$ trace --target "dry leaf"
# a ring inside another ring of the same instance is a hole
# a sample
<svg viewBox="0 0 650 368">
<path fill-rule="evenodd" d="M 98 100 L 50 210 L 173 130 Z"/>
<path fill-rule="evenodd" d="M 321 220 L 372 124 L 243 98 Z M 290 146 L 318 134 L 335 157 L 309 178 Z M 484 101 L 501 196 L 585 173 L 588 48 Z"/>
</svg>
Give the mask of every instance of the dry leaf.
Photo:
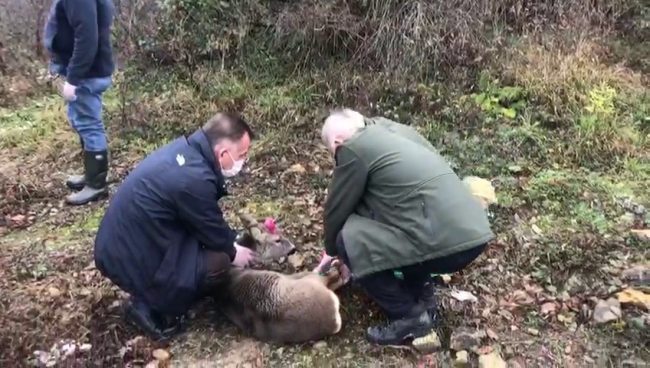
<svg viewBox="0 0 650 368">
<path fill-rule="evenodd" d="M 557 307 L 555 303 L 551 302 L 546 302 L 548 303 L 544 303 L 541 307 L 541 313 L 544 314 L 550 314 L 555 312 Z"/>
<path fill-rule="evenodd" d="M 638 290 L 628 288 L 618 293 L 617 296 L 618 301 L 622 304 L 631 304 L 644 309 L 650 310 L 650 295 Z"/>
<path fill-rule="evenodd" d="M 155 359 L 159 361 L 164 361 L 169 360 L 171 356 L 170 353 L 163 349 L 155 349 L 152 354 Z"/>
<path fill-rule="evenodd" d="M 297 269 L 303 266 L 304 260 L 303 256 L 297 253 L 291 255 L 287 258 L 289 263 L 295 268 L 293 269 Z"/>
<path fill-rule="evenodd" d="M 289 173 L 305 173 L 306 171 L 306 169 L 300 164 L 294 164 L 286 171 Z"/>
<path fill-rule="evenodd" d="M 478 363 L 479 368 L 506 368 L 507 366 L 505 361 L 501 357 L 498 352 L 494 351 L 489 354 L 479 356 L 479 365 Z"/>
<path fill-rule="evenodd" d="M 60 296 L 61 295 L 61 291 L 58 288 L 54 287 L 49 287 L 48 290 L 49 295 L 54 298 L 56 298 Z"/>
<path fill-rule="evenodd" d="M 491 329 L 487 328 L 489 329 L 486 329 L 486 333 L 488 337 L 494 340 L 498 340 L 499 339 L 497 334 Z"/>
</svg>

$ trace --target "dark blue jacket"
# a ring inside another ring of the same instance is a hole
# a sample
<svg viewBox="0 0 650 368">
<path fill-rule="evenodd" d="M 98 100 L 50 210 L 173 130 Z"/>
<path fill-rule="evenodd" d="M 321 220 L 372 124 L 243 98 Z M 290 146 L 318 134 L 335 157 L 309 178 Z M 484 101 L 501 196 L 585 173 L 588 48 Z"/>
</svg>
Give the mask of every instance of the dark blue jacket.
<svg viewBox="0 0 650 368">
<path fill-rule="evenodd" d="M 50 53 L 53 62 L 67 68 L 66 78 L 69 84 L 77 86 L 81 79 L 109 77 L 114 71 L 114 65 L 111 41 L 111 29 L 114 13 L 114 5 L 112 0 L 54 0 L 50 10 L 44 32 L 44 43 L 46 48 Z"/>
<path fill-rule="evenodd" d="M 96 268 L 119 287 L 133 296 L 141 298 L 154 309 L 162 313 L 177 315 L 185 313 L 199 296 L 200 281 L 203 273 L 203 249 L 226 252 L 233 260 L 235 253 L 234 242 L 237 234 L 225 221 L 217 201 L 227 194 L 224 180 L 206 136 L 201 129 L 188 137 L 182 137 L 155 151 L 138 164 L 122 183 L 112 198 L 98 229 L 95 241 L 94 254 Z"/>
</svg>

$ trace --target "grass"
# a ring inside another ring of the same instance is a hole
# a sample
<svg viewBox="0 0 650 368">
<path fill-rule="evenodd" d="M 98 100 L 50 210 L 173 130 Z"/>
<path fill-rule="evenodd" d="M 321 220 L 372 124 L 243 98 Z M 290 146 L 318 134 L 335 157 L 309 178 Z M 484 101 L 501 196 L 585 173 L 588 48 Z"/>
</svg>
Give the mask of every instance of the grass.
<svg viewBox="0 0 650 368">
<path fill-rule="evenodd" d="M 285 233 L 301 248 L 305 266 L 316 265 L 322 236 L 321 206 L 333 161 L 320 144 L 318 129 L 328 108 L 346 105 L 413 124 L 437 146 L 461 176 L 476 175 L 492 179 L 500 202 L 490 210 L 497 238 L 484 255 L 448 285 L 471 292 L 480 299 L 472 305 L 450 298 L 447 287 L 441 290 L 447 321 L 443 342 L 462 327 L 492 331 L 475 349 L 496 349 L 510 363 L 545 366 L 585 365 L 590 361 L 612 365 L 649 359 L 647 311 L 625 305 L 621 322 L 597 325 L 589 314 L 596 301 L 623 287 L 621 271 L 650 257 L 650 246 L 630 235 L 630 229 L 647 227 L 650 219 L 650 164 L 647 140 L 648 107 L 646 73 L 607 63 L 599 57 L 602 47 L 596 42 L 579 42 L 572 52 L 562 52 L 558 46 L 522 39 L 500 65 L 480 73 L 472 86 L 420 83 L 335 68 L 287 80 L 202 68 L 193 73 L 193 82 L 172 70 L 119 74 L 105 104 L 116 185 L 144 155 L 183 133 L 193 131 L 216 110 L 240 110 L 259 134 L 246 174 L 230 183 L 231 197 L 223 202 L 227 215 L 234 220 L 234 211 L 244 208 L 258 216 L 276 216 Z M 46 350 L 61 337 L 73 338 L 94 344 L 87 361 L 78 355 L 78 362 L 109 364 L 150 359 L 151 349 L 159 345 L 146 341 L 120 358 L 111 357 L 138 334 L 121 322 L 116 306 L 122 295 L 90 266 L 93 239 L 106 203 L 79 208 L 63 207 L 63 174 L 79 168 L 76 136 L 67 127 L 60 97 L 46 96 L 14 109 L 0 109 L 0 166 L 4 192 L 0 205 L 7 227 L 0 239 L 0 273 L 2 281 L 0 361 L 25 361 L 34 349 Z M 260 361 L 270 366 L 321 366 L 416 365 L 418 358 L 406 353 L 372 348 L 363 341 L 363 328 L 382 320 L 381 313 L 358 292 L 343 291 L 344 331 L 320 344 L 299 346 L 269 346 L 246 340 L 228 323 L 214 314 L 208 306 L 200 306 L 189 327 L 189 333 L 166 346 L 179 366 Z M 443 366 L 454 354 L 447 349 L 434 357 Z M 551 313 L 541 312 L 549 302 L 554 306 Z"/>
</svg>

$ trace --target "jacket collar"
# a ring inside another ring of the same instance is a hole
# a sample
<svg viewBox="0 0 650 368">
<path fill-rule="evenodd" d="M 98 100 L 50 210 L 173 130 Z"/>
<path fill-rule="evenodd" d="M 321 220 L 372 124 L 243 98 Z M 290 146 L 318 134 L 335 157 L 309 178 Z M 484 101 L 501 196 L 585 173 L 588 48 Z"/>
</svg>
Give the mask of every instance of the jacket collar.
<svg viewBox="0 0 650 368">
<path fill-rule="evenodd" d="M 220 191 L 221 189 L 226 195 L 227 193 L 225 182 L 220 165 L 216 159 L 211 145 L 205 132 L 200 128 L 186 138 L 189 145 L 200 153 L 214 173 L 217 179 L 217 185 Z"/>
</svg>

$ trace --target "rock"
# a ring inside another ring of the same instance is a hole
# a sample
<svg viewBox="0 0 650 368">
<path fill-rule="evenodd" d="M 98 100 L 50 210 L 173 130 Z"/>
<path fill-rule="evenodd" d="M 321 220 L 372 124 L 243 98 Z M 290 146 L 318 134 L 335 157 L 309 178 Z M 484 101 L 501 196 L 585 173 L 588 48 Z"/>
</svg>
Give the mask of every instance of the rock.
<svg viewBox="0 0 650 368">
<path fill-rule="evenodd" d="M 494 350 L 492 353 L 484 355 L 479 355 L 479 361 L 478 368 L 506 368 L 507 366 L 506 362 L 502 359 L 499 353 Z"/>
<path fill-rule="evenodd" d="M 451 280 L 451 275 L 445 274 L 440 275 L 440 276 L 442 280 L 445 284 L 449 284 Z"/>
<path fill-rule="evenodd" d="M 163 349 L 155 349 L 152 354 L 155 359 L 159 361 L 166 361 L 170 359 L 171 357 L 170 353 Z"/>
<path fill-rule="evenodd" d="M 613 298 L 609 298 L 608 300 L 599 300 L 594 309 L 593 318 L 596 323 L 605 323 L 619 319 L 622 315 L 619 301 Z"/>
<path fill-rule="evenodd" d="M 456 351 L 477 349 L 476 348 L 481 345 L 482 340 L 487 336 L 486 332 L 482 330 L 477 330 L 466 328 L 461 327 L 452 333 L 450 339 L 450 348 Z"/>
<path fill-rule="evenodd" d="M 456 356 L 454 362 L 454 366 L 457 367 L 465 367 L 469 365 L 469 355 L 467 351 L 463 350 L 456 352 Z"/>
</svg>

